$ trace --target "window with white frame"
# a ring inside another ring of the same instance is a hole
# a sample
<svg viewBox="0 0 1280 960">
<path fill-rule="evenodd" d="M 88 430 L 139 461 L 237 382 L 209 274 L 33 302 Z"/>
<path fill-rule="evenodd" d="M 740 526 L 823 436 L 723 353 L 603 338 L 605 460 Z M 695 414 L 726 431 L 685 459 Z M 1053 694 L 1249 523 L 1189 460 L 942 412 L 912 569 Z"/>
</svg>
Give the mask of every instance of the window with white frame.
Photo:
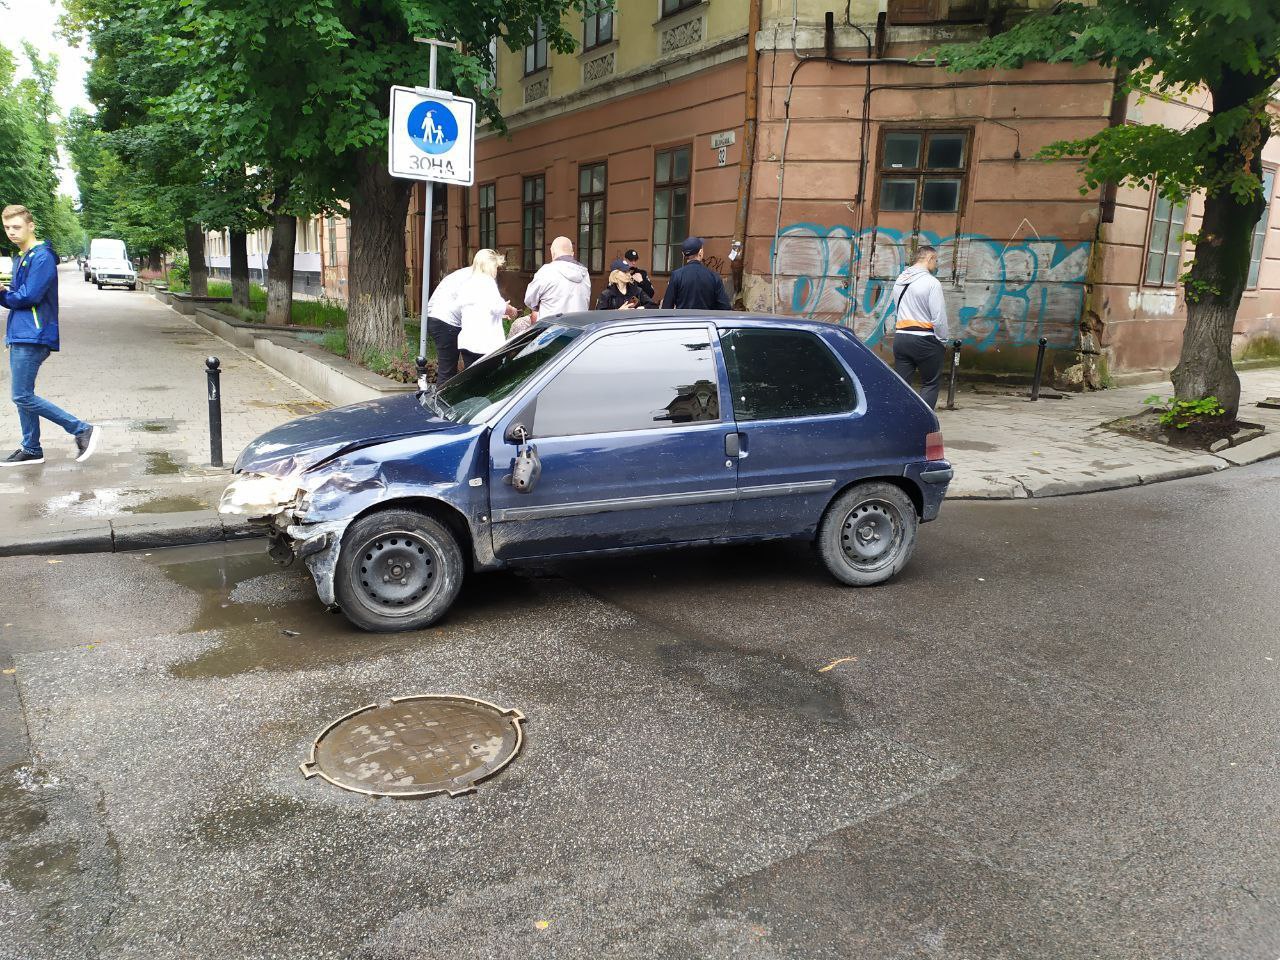
<svg viewBox="0 0 1280 960">
<path fill-rule="evenodd" d="M 1177 282 L 1186 215 L 1186 203 L 1174 203 L 1163 197 L 1157 196 L 1153 207 L 1151 228 L 1148 241 L 1147 260 L 1144 282 L 1146 286 L 1165 287 L 1175 286 Z"/>
<path fill-rule="evenodd" d="M 525 47 L 524 60 L 524 73 L 527 76 L 547 68 L 548 48 L 547 33 L 545 25 L 542 19 L 538 18 L 534 26 L 532 41 Z"/>
<path fill-rule="evenodd" d="M 1274 184 L 1274 170 L 1264 170 L 1262 180 L 1262 192 L 1265 205 L 1253 232 L 1250 261 L 1248 272 L 1247 287 L 1253 289 L 1259 287 L 1261 266 L 1270 216 L 1272 191 Z"/>
</svg>

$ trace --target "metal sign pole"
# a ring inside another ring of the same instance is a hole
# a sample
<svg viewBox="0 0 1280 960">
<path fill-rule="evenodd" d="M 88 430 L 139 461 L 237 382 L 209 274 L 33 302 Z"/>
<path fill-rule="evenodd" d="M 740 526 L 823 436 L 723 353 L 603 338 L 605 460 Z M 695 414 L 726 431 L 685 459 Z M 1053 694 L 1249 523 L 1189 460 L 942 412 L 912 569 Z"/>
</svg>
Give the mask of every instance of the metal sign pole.
<svg viewBox="0 0 1280 960">
<path fill-rule="evenodd" d="M 430 277 L 429 273 L 433 206 L 434 183 L 429 180 L 425 182 L 423 215 L 424 219 L 421 284 L 420 334 L 418 356 L 426 358 L 426 350 L 428 319 L 427 314 L 430 295 Z M 429 39 L 415 38 L 415 42 L 426 42 L 429 48 L 429 88 L 435 90 L 437 85 L 437 42 Z"/>
</svg>

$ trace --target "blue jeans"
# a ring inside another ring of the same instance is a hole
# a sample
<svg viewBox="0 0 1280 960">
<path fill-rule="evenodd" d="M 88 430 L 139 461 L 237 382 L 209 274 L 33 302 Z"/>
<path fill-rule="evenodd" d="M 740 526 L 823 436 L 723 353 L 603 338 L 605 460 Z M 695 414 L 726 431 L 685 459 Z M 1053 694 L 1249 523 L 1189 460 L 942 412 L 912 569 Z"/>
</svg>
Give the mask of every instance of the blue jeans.
<svg viewBox="0 0 1280 960">
<path fill-rule="evenodd" d="M 14 344 L 9 347 L 11 376 L 12 400 L 17 408 L 22 432 L 21 446 L 27 453 L 38 456 L 42 454 L 40 439 L 40 418 L 44 417 L 74 435 L 89 429 L 90 425 L 67 413 L 53 404 L 35 395 L 35 382 L 40 367 L 51 352 L 49 347 L 30 344 Z"/>
</svg>

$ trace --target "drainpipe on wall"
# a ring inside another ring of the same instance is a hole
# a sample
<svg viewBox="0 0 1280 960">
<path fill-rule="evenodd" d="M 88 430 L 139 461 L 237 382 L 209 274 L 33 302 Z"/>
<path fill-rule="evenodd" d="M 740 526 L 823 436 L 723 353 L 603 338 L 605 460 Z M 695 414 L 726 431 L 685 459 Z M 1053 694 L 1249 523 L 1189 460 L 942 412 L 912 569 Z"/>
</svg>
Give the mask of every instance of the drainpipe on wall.
<svg viewBox="0 0 1280 960">
<path fill-rule="evenodd" d="M 739 256 L 731 262 L 736 304 L 743 305 L 743 284 L 746 237 L 754 163 L 758 107 L 758 56 L 756 41 L 761 24 L 763 0 L 749 0 L 750 4 L 747 44 L 744 124 L 735 225 L 733 239 L 738 245 Z"/>
</svg>

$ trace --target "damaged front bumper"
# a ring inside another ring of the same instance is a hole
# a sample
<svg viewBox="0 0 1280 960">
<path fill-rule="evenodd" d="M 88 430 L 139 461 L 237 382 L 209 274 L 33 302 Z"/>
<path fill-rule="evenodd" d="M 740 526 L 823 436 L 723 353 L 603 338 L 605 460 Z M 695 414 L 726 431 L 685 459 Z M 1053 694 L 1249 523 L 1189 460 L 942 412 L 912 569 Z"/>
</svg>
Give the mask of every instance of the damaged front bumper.
<svg viewBox="0 0 1280 960">
<path fill-rule="evenodd" d="M 338 567 L 338 557 L 342 550 L 342 536 L 351 522 L 347 520 L 327 520 L 314 524 L 289 524 L 282 530 L 276 529 L 272 544 L 279 543 L 276 536 L 283 539 L 294 556 L 306 564 L 316 585 L 316 593 L 325 607 L 333 607 L 337 602 L 334 597 L 334 573 Z"/>
</svg>

